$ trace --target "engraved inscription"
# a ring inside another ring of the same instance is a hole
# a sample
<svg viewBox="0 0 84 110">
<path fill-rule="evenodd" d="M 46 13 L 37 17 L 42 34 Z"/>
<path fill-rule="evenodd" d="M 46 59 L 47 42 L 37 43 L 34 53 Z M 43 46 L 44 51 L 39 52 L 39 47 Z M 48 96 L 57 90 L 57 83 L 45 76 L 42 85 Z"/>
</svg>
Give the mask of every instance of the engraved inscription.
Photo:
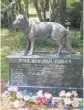
<svg viewBox="0 0 84 110">
<path fill-rule="evenodd" d="M 31 58 L 33 59 L 29 58 L 31 59 L 25 58 L 20 58 L 19 61 L 19 63 L 44 63 L 48 64 L 52 63 L 50 64 L 54 63 L 58 64 L 56 63 L 61 64 L 71 64 L 71 60 L 63 59 L 40 59 L 36 58 L 38 59 L 35 59 Z"/>
<path fill-rule="evenodd" d="M 11 75 L 10 73 L 10 78 L 11 80 L 10 81 L 11 85 L 25 85 L 26 87 L 27 83 L 26 80 L 27 82 L 26 77 L 27 76 L 26 73 L 25 74 L 24 69 L 12 68 L 10 70 Z"/>
<path fill-rule="evenodd" d="M 27 85 L 34 85 L 32 86 L 36 85 L 39 86 L 37 85 L 44 86 L 54 86 L 59 85 L 59 86 L 64 84 L 64 85 L 68 84 L 67 85 L 71 84 L 72 86 L 75 82 L 77 85 L 78 81 L 78 80 L 75 81 L 75 80 L 72 81 L 72 78 L 75 79 L 75 76 L 77 80 L 78 78 L 79 80 L 81 69 L 81 64 L 80 66 L 78 65 L 73 65 L 72 60 L 68 59 L 40 59 L 36 58 L 38 59 L 31 58 L 29 59 L 25 58 L 21 58 L 23 59 L 19 59 L 19 63 L 10 63 L 10 74 L 11 84 L 22 85 L 26 86 Z M 74 74 L 75 72 L 76 74 L 76 75 Z"/>
</svg>

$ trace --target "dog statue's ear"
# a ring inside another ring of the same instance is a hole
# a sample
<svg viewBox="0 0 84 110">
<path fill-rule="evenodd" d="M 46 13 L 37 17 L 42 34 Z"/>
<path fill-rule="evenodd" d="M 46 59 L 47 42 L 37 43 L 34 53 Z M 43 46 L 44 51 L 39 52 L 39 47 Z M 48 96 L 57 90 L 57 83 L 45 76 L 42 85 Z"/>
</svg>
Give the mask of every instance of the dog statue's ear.
<svg viewBox="0 0 84 110">
<path fill-rule="evenodd" d="M 20 12 L 20 14 L 25 15 L 26 15 L 25 11 L 22 9 Z"/>
<path fill-rule="evenodd" d="M 20 15 L 21 13 L 24 17 L 25 20 L 26 17 L 26 12 L 23 10 L 21 10 Z"/>
<path fill-rule="evenodd" d="M 13 14 L 16 16 L 20 13 L 18 11 Z"/>
</svg>

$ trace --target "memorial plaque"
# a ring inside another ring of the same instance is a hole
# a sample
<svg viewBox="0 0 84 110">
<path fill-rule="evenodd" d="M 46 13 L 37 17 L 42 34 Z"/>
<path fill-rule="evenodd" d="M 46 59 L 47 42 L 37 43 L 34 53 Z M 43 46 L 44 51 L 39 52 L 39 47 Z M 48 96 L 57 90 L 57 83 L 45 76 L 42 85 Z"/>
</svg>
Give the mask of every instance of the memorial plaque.
<svg viewBox="0 0 84 110">
<path fill-rule="evenodd" d="M 35 54 L 31 56 L 22 56 L 17 53 L 19 52 L 15 52 L 18 54 L 12 54 L 7 56 L 7 59 L 9 63 L 9 77 L 10 75 L 9 81 L 9 85 L 15 85 L 19 87 L 37 88 L 53 88 L 51 89 L 59 88 L 63 89 L 72 88 L 72 89 L 74 88 L 81 89 L 82 87 L 82 72 L 83 64 L 82 55 L 79 56 L 75 55 L 70 55 L 66 54 L 58 56 L 47 53 L 41 53 Z"/>
</svg>

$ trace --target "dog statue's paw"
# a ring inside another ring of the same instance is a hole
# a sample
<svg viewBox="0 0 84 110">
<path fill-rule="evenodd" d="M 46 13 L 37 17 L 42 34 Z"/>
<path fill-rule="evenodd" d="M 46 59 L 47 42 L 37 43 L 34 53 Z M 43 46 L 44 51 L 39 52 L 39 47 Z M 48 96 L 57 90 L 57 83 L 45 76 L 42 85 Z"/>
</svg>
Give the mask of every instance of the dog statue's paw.
<svg viewBox="0 0 84 110">
<path fill-rule="evenodd" d="M 59 54 L 55 53 L 56 54 L 51 54 L 51 57 L 55 57 L 59 58 Z"/>
<path fill-rule="evenodd" d="M 28 52 L 25 50 L 23 54 L 25 56 L 27 56 Z"/>
<path fill-rule="evenodd" d="M 76 53 L 75 50 L 70 51 L 71 54 L 75 54 Z"/>
<path fill-rule="evenodd" d="M 28 52 L 27 56 L 28 54 L 28 56 L 33 54 L 31 53 L 33 52 Z"/>
</svg>

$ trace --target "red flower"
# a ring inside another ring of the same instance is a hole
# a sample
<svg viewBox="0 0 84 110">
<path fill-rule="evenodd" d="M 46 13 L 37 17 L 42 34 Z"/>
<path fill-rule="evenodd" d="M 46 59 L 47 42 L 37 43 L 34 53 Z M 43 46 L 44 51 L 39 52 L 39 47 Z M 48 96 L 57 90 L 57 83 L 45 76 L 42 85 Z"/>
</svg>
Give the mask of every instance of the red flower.
<svg viewBox="0 0 84 110">
<path fill-rule="evenodd" d="M 35 103 L 36 102 L 38 104 L 42 103 L 41 102 L 41 98 L 40 97 L 36 97 Z"/>
<path fill-rule="evenodd" d="M 44 104 L 46 101 L 46 97 L 36 97 L 35 102 L 37 104 Z"/>
<path fill-rule="evenodd" d="M 46 97 L 42 97 L 41 102 L 42 100 L 42 104 L 44 104 L 46 101 Z"/>
</svg>

